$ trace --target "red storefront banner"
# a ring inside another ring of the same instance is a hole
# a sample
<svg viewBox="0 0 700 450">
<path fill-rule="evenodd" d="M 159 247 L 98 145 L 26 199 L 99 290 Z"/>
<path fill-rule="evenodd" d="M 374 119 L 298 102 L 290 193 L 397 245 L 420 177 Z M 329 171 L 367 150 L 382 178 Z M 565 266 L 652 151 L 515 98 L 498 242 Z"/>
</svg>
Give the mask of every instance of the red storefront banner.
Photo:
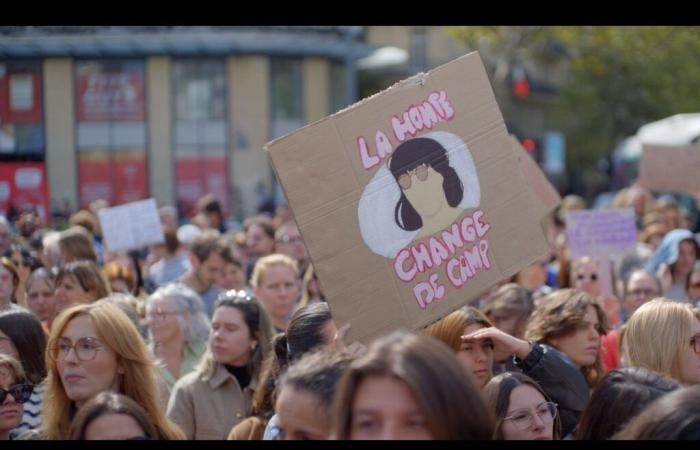
<svg viewBox="0 0 700 450">
<path fill-rule="evenodd" d="M 0 122 L 16 124 L 39 123 L 42 121 L 42 93 L 41 78 L 39 74 L 26 72 L 28 73 L 6 73 L 0 77 Z"/>
<path fill-rule="evenodd" d="M 104 199 L 112 206 L 148 198 L 147 172 L 146 162 L 143 154 L 126 154 L 116 155 L 111 158 L 106 154 L 101 155 L 91 155 L 87 157 L 81 157 L 79 165 L 79 187 L 81 207 L 86 208 L 93 200 Z"/>
<path fill-rule="evenodd" d="M 78 93 L 77 102 L 78 122 L 98 121 L 143 121 L 145 117 L 144 78 L 142 71 L 119 72 L 115 73 L 88 71 L 79 71 L 77 77 L 77 85 Z"/>
<path fill-rule="evenodd" d="M 0 163 L 0 209 L 4 215 L 13 207 L 17 212 L 29 207 L 35 207 L 43 223 L 48 223 L 50 216 L 50 210 L 47 177 L 45 163 L 36 163 L 23 162 L 19 163 Z"/>
<path fill-rule="evenodd" d="M 224 211 L 224 215 L 228 215 L 228 178 L 227 161 L 225 156 L 217 157 L 194 157 L 188 158 L 178 157 L 176 164 L 176 200 L 182 214 L 190 218 L 195 212 L 195 205 L 198 199 L 204 195 L 210 193 L 214 194 L 221 204 Z"/>
</svg>

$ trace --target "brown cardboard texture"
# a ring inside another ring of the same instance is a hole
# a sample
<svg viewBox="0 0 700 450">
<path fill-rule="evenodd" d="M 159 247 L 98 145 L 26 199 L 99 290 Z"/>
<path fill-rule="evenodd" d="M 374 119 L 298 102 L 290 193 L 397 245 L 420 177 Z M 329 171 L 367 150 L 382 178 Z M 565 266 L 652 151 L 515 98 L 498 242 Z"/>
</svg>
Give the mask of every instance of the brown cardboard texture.
<svg viewBox="0 0 700 450">
<path fill-rule="evenodd" d="M 548 179 L 546 175 L 517 139 L 511 135 L 514 151 L 517 155 L 520 161 L 520 167 L 527 184 L 535 197 L 535 205 L 540 216 L 545 217 L 555 209 L 560 202 L 561 198 L 558 192 Z"/>
<path fill-rule="evenodd" d="M 640 184 L 654 191 L 669 191 L 695 193 L 700 193 L 700 179 L 697 175 L 700 171 L 700 145 L 668 146 L 644 144 L 640 165 Z"/>
<path fill-rule="evenodd" d="M 357 340 L 364 343 L 399 328 L 418 330 L 474 299 L 487 288 L 512 275 L 546 253 L 548 246 L 544 237 L 535 200 L 524 177 L 478 53 L 470 53 L 426 74 L 419 74 L 331 116 L 267 144 L 266 148 L 306 245 L 336 323 L 351 323 L 347 342 Z"/>
</svg>

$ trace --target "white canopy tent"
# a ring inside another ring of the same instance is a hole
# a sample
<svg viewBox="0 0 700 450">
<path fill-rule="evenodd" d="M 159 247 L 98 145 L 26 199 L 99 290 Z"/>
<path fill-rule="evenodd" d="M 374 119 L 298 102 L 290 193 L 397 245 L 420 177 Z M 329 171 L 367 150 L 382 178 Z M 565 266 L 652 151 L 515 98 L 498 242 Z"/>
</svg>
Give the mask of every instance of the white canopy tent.
<svg viewBox="0 0 700 450">
<path fill-rule="evenodd" d="M 637 161 L 641 158 L 642 144 L 679 145 L 687 145 L 697 141 L 700 136 L 700 113 L 691 113 L 689 114 L 679 114 L 657 121 L 646 124 L 639 128 L 637 134 L 626 139 L 620 143 L 614 152 L 616 159 L 629 162 Z"/>
</svg>

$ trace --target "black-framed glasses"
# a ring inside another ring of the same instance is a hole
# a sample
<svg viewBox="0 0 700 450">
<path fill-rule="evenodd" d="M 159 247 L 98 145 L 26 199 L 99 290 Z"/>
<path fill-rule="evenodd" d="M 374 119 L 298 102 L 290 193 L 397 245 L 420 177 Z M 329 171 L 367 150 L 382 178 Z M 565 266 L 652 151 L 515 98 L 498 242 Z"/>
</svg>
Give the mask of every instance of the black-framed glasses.
<svg viewBox="0 0 700 450">
<path fill-rule="evenodd" d="M 11 395 L 14 399 L 16 403 L 22 404 L 28 402 L 33 392 L 33 386 L 28 384 L 18 384 L 12 386 L 7 390 L 0 388 L 0 405 L 4 403 L 8 395 Z"/>
<path fill-rule="evenodd" d="M 105 348 L 97 339 L 90 337 L 79 338 L 73 345 L 70 340 L 64 338 L 59 340 L 55 350 L 56 355 L 58 359 L 65 359 L 72 349 L 73 349 L 78 360 L 83 361 L 92 361 L 96 356 L 98 351 L 99 351 Z"/>
<path fill-rule="evenodd" d="M 533 425 L 535 414 L 546 424 L 552 423 L 557 414 L 557 404 L 553 402 L 542 402 L 534 409 L 534 414 L 532 409 L 523 409 L 514 411 L 510 416 L 503 418 L 503 421 L 511 421 L 516 428 L 521 431 L 528 429 Z"/>
</svg>

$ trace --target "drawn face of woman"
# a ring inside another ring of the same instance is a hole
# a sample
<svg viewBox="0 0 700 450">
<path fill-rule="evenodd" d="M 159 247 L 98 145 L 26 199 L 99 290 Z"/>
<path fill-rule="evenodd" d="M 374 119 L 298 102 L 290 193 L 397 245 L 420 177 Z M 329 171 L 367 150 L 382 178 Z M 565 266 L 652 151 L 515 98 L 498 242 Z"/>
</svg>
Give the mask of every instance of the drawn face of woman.
<svg viewBox="0 0 700 450">
<path fill-rule="evenodd" d="M 447 204 L 447 200 L 444 193 L 443 186 L 444 177 L 430 166 L 426 164 L 422 164 L 413 170 L 403 174 L 398 179 L 400 187 L 408 200 L 422 218 L 426 218 L 432 216 Z"/>
</svg>

